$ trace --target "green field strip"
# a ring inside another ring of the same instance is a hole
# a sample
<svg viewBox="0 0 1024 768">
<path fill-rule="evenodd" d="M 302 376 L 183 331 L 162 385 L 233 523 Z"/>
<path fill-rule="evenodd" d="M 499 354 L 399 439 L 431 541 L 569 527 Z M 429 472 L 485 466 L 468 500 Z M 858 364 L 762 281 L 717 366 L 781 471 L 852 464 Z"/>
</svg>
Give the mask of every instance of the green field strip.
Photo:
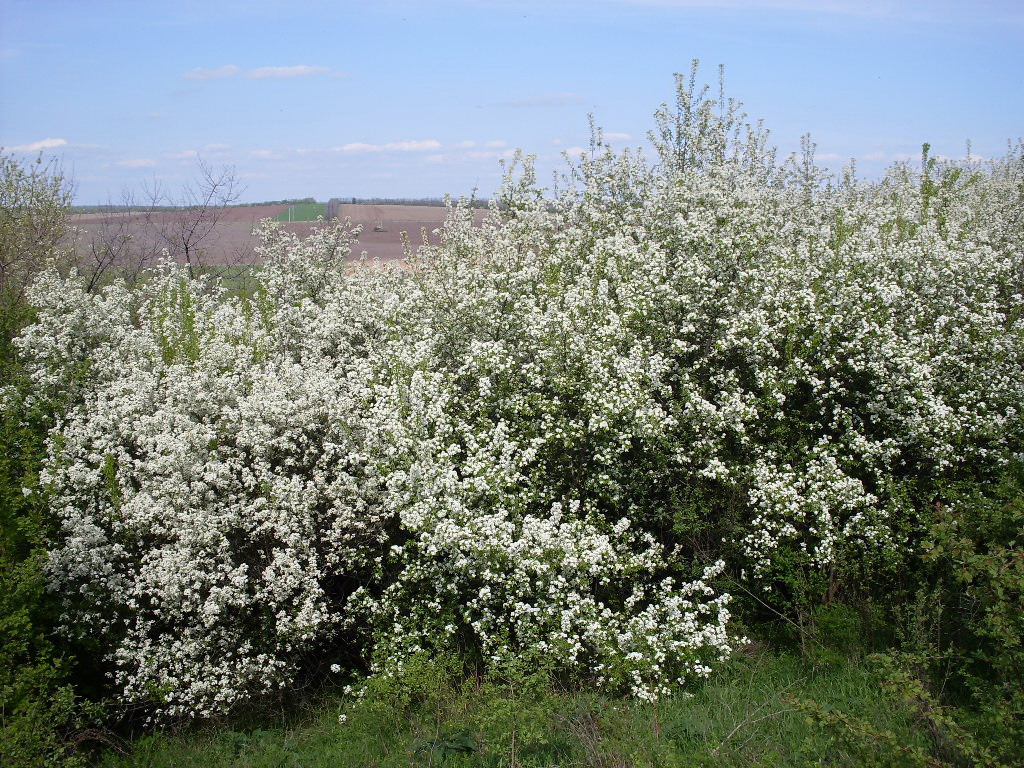
<svg viewBox="0 0 1024 768">
<path fill-rule="evenodd" d="M 314 221 L 319 217 L 324 216 L 326 212 L 326 203 L 299 203 L 291 206 L 286 210 L 274 217 L 274 221 L 283 222 Z"/>
</svg>

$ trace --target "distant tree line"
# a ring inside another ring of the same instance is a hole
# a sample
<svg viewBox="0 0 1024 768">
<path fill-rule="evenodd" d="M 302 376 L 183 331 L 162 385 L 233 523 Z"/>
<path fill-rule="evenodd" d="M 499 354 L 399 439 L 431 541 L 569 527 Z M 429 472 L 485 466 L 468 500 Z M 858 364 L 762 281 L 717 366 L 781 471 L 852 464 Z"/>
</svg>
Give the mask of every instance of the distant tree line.
<svg viewBox="0 0 1024 768">
<path fill-rule="evenodd" d="M 339 198 L 346 204 L 393 205 L 406 205 L 443 207 L 447 204 L 444 198 L 388 198 L 374 197 L 368 198 L 348 197 L 350 198 Z M 487 208 L 489 203 L 488 199 L 474 199 L 469 203 L 472 208 Z"/>
</svg>

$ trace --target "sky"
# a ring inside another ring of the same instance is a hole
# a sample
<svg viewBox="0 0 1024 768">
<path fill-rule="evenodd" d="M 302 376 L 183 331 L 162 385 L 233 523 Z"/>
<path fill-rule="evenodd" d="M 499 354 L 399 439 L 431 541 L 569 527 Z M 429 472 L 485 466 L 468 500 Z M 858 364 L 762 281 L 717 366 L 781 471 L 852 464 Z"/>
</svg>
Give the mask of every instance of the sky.
<svg viewBox="0 0 1024 768">
<path fill-rule="evenodd" d="M 502 166 L 517 148 L 534 155 L 541 183 L 590 145 L 589 115 L 615 148 L 646 147 L 655 109 L 675 98 L 673 77 L 699 58 L 702 76 L 717 89 L 718 66 L 724 66 L 726 95 L 741 101 L 751 120 L 763 119 L 782 156 L 798 149 L 801 135 L 810 134 L 820 163 L 837 170 L 853 158 L 861 175 L 877 178 L 892 162 L 919 157 L 923 141 L 931 143 L 933 155 L 962 156 L 999 157 L 1024 134 L 1024 0 L 432 0 L 348 0 L 294 3 L 226 0 L 139 2 L 91 0 L 0 0 L 0 146 L 22 159 L 55 156 L 75 182 L 77 204 L 98 204 L 155 185 L 174 191 L 195 180 L 201 161 L 214 168 L 233 167 L 246 202 L 296 198 L 489 196 L 500 186 Z"/>
</svg>

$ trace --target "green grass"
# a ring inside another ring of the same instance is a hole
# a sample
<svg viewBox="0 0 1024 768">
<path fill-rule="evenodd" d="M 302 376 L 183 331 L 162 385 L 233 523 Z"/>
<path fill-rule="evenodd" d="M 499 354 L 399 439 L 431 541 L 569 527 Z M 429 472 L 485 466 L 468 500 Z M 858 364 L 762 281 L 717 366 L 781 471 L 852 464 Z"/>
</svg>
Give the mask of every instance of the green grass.
<svg viewBox="0 0 1024 768">
<path fill-rule="evenodd" d="M 289 209 L 276 216 L 273 220 L 279 222 L 316 221 L 318 217 L 325 216 L 326 210 L 326 203 L 297 203 L 290 206 Z"/>
<path fill-rule="evenodd" d="M 483 681 L 454 675 L 450 666 L 425 664 L 411 670 L 406 684 L 377 684 L 361 702 L 335 694 L 283 725 L 281 718 L 175 734 L 160 731 L 135 740 L 131 755 L 106 754 L 101 765 L 116 768 L 131 766 L 164 767 L 381 766 L 732 766 L 865 765 L 869 759 L 881 759 L 880 765 L 892 765 L 878 743 L 865 748 L 847 744 L 800 713 L 788 697 L 815 701 L 822 710 L 840 710 L 893 735 L 899 744 L 925 746 L 925 737 L 907 712 L 885 697 L 878 679 L 862 663 L 850 662 L 818 667 L 790 654 L 760 653 L 752 657 L 738 657 L 690 696 L 678 696 L 653 705 L 552 686 L 542 675 L 518 674 L 508 678 Z"/>
<path fill-rule="evenodd" d="M 226 266 L 208 267 L 207 271 L 211 276 L 219 280 L 229 296 L 251 296 L 259 284 L 261 265 L 230 265 Z"/>
</svg>

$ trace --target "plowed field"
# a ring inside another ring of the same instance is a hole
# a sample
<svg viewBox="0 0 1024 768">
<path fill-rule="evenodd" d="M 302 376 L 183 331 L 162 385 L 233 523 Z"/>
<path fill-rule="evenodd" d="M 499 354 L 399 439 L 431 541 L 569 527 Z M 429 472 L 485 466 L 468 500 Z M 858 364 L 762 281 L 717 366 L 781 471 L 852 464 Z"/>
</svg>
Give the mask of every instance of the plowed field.
<svg viewBox="0 0 1024 768">
<path fill-rule="evenodd" d="M 402 232 L 406 232 L 414 248 L 423 242 L 423 231 L 427 233 L 428 241 L 436 245 L 438 238 L 431 233 L 443 224 L 447 210 L 442 207 L 404 205 L 342 204 L 340 214 L 342 218 L 348 217 L 354 225 L 362 225 L 362 230 L 353 249 L 353 260 L 365 252 L 368 258 L 390 261 L 403 259 Z M 271 218 L 288 209 L 287 205 L 232 206 L 221 212 L 218 224 L 202 244 L 204 262 L 211 265 L 253 263 L 257 240 L 252 234 L 253 227 L 263 218 Z M 71 224 L 79 229 L 75 247 L 86 252 L 94 238 L 106 227 L 109 232 L 124 223 L 124 231 L 140 245 L 152 239 L 152 230 L 140 214 L 112 213 L 74 214 Z M 282 228 L 301 235 L 308 234 L 315 222 L 281 223 Z M 169 223 L 180 213 L 154 213 L 154 222 Z M 485 212 L 478 210 L 475 214 L 478 223 L 483 219 Z"/>
</svg>

